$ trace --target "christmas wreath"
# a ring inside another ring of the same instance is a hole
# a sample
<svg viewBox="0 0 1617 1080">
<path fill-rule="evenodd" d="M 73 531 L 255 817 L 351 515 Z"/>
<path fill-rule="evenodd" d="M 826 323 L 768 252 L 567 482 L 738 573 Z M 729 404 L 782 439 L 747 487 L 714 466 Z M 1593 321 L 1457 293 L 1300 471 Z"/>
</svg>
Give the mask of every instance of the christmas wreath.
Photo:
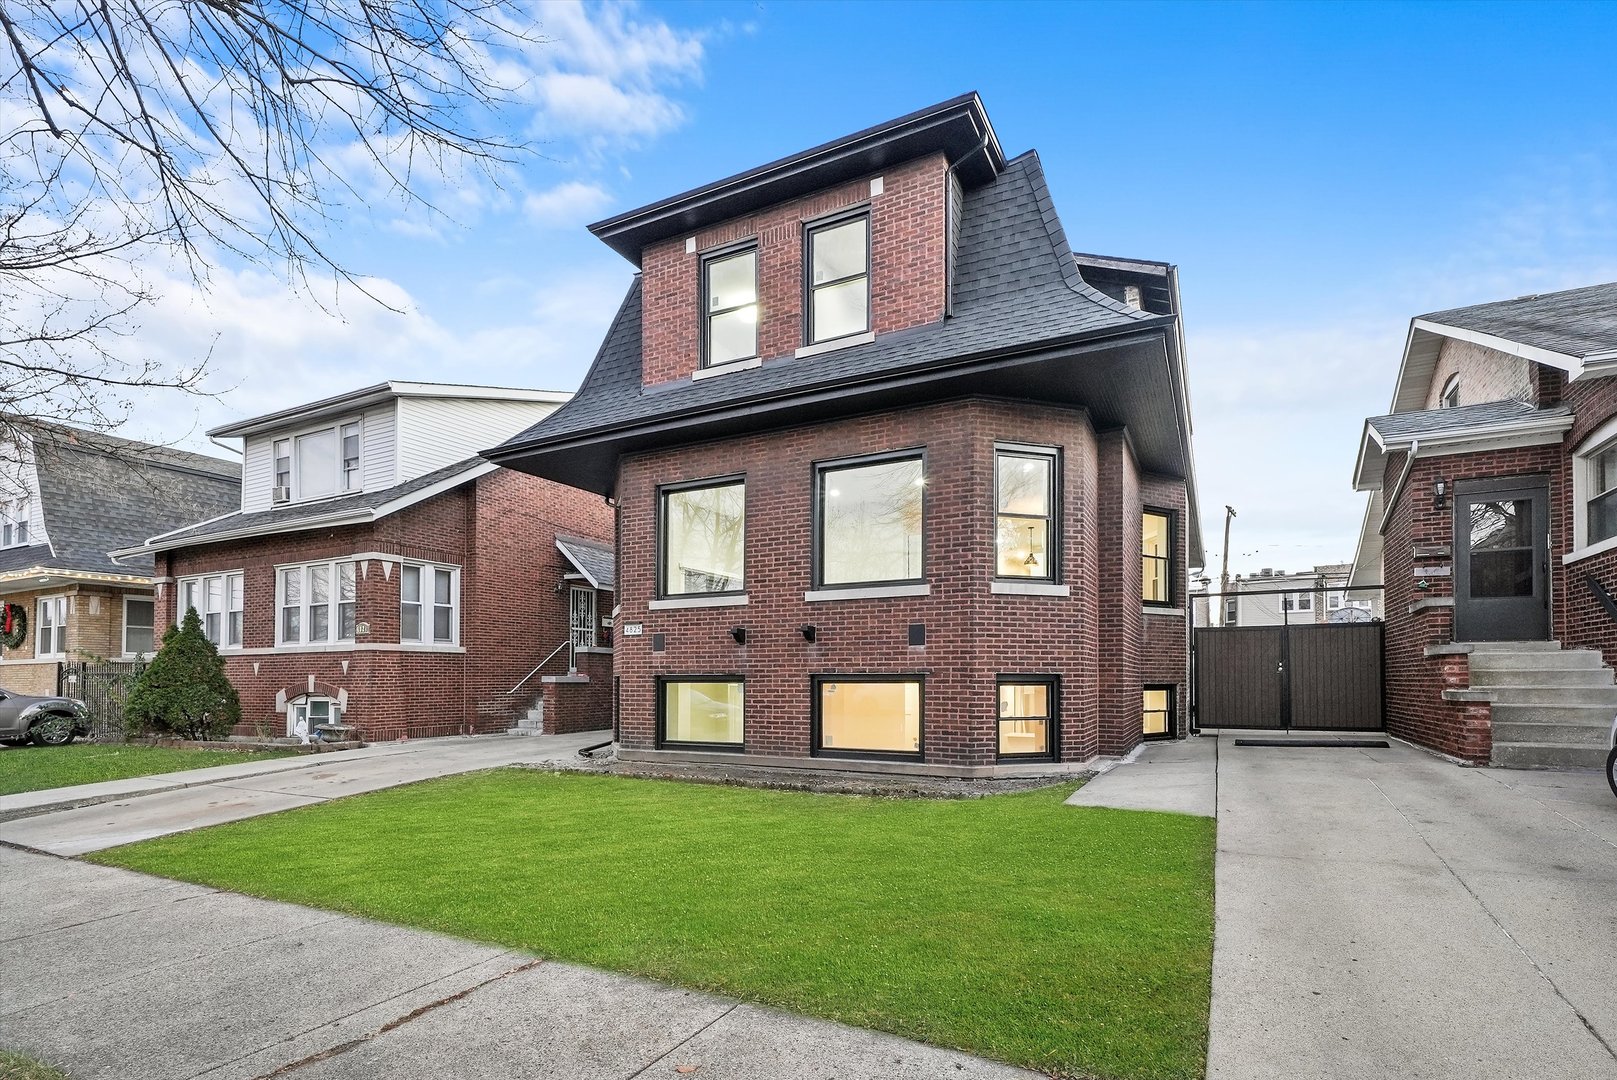
<svg viewBox="0 0 1617 1080">
<path fill-rule="evenodd" d="M 0 644 L 8 648 L 17 648 L 27 640 L 27 620 L 26 609 L 20 605 L 6 602 L 0 615 Z"/>
</svg>

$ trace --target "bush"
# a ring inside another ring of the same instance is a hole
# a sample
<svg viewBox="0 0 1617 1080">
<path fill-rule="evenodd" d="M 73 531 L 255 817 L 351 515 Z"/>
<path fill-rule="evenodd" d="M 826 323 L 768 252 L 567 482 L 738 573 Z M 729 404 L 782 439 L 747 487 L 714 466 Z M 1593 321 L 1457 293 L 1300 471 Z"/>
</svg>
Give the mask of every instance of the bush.
<svg viewBox="0 0 1617 1080">
<path fill-rule="evenodd" d="M 125 729 L 131 734 L 155 733 L 199 740 L 220 738 L 242 719 L 239 696 L 225 674 L 225 663 L 214 644 L 205 637 L 197 611 L 188 608 L 181 623 L 167 629 L 158 652 L 136 681 L 125 708 Z"/>
</svg>

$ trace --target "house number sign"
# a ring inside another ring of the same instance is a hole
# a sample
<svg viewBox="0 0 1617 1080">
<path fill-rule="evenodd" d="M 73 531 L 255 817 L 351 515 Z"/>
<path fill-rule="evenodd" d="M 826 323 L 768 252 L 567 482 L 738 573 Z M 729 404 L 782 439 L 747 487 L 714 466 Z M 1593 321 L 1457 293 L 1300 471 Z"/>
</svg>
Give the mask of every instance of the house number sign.
<svg viewBox="0 0 1617 1080">
<path fill-rule="evenodd" d="M 643 633 L 643 624 L 639 623 L 625 623 L 622 628 L 622 634 L 627 637 L 632 636 L 641 636 Z"/>
</svg>

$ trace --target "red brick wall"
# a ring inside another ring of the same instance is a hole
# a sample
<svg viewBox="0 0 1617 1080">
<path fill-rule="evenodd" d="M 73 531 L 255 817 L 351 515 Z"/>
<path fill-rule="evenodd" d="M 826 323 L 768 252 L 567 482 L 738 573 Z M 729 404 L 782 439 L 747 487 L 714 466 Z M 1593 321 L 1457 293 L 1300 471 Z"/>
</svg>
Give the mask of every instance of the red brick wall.
<svg viewBox="0 0 1617 1080">
<path fill-rule="evenodd" d="M 1097 539 L 1101 561 L 1101 584 L 1095 613 L 1099 622 L 1103 662 L 1099 667 L 1100 701 L 1099 752 L 1122 753 L 1140 739 L 1142 704 L 1140 668 L 1142 645 L 1141 495 L 1138 472 L 1131 447 L 1122 431 L 1101 433 L 1097 441 L 1099 496 L 1097 515 Z"/>
<path fill-rule="evenodd" d="M 869 203 L 871 218 L 871 319 L 874 332 L 884 333 L 941 319 L 945 305 L 946 274 L 947 166 L 943 155 L 932 155 L 882 172 L 883 194 L 870 196 L 871 176 L 743 218 L 716 225 L 696 234 L 696 252 L 687 254 L 685 236 L 648 247 L 642 254 L 643 379 L 647 386 L 691 375 L 699 364 L 700 259 L 705 252 L 754 236 L 758 239 L 759 355 L 766 358 L 789 356 L 805 344 L 803 223 L 842 208 Z"/>
<path fill-rule="evenodd" d="M 1174 548 L 1176 559 L 1172 606 L 1176 614 L 1154 614 L 1146 607 L 1141 645 L 1141 681 L 1145 684 L 1175 685 L 1175 724 L 1178 734 L 1188 731 L 1189 690 L 1188 685 L 1188 618 L 1190 584 L 1187 579 L 1186 558 L 1188 539 L 1187 496 L 1185 482 L 1174 478 L 1145 474 L 1139 480 L 1142 506 L 1175 512 Z"/>
<path fill-rule="evenodd" d="M 655 680 L 659 675 L 734 674 L 746 677 L 746 750 L 753 753 L 804 757 L 810 753 L 811 677 L 816 674 L 918 674 L 924 676 L 924 760 L 956 766 L 991 764 L 996 756 L 995 675 L 1054 674 L 1061 676 L 1061 758 L 1080 761 L 1096 753 L 1104 727 L 1118 746 L 1139 739 L 1139 525 L 1137 489 L 1112 497 L 1111 510 L 1119 516 L 1134 505 L 1133 522 L 1115 524 L 1122 550 L 1108 550 L 1095 522 L 1109 492 L 1097 475 L 1101 455 L 1082 411 L 967 400 L 623 458 L 617 487 L 622 525 L 619 571 L 623 623 L 642 623 L 643 636 L 619 636 L 614 667 L 622 682 L 620 723 L 625 748 L 655 747 Z M 810 602 L 812 477 L 815 461 L 924 446 L 927 454 L 925 577 L 932 590 L 928 596 Z M 747 606 L 652 611 L 657 565 L 657 485 L 743 473 L 747 482 Z M 1072 598 L 993 595 L 993 447 L 996 440 L 1059 446 L 1063 453 L 1062 580 L 1072 586 Z M 1102 592 L 1119 576 L 1133 582 L 1132 599 L 1115 618 L 1102 612 Z M 1103 702 L 1099 689 L 1100 656 L 1108 672 L 1126 671 L 1132 687 Z M 926 625 L 927 645 L 908 646 L 907 626 L 914 621 Z M 728 633 L 732 626 L 747 627 L 748 644 L 737 647 Z M 1113 636 L 1133 633 L 1134 650 L 1120 652 Z M 806 623 L 818 627 L 817 642 L 807 643 L 797 629 Z M 665 652 L 652 652 L 655 634 L 666 635 Z"/>
<path fill-rule="evenodd" d="M 311 678 L 318 692 L 334 696 L 347 691 L 347 719 L 368 738 L 415 737 L 503 730 L 541 691 L 533 684 L 514 697 L 508 691 L 567 635 L 567 596 L 554 588 L 568 570 L 554 544 L 557 532 L 611 540 L 611 510 L 596 496 L 506 470 L 499 470 L 369 525 L 311 531 L 189 548 L 159 556 L 159 574 L 176 578 L 232 570 L 244 572 L 244 651 L 227 651 L 227 671 L 242 697 L 244 720 L 238 734 L 285 734 L 286 720 L 276 703 L 308 692 Z M 275 565 L 338 558 L 366 551 L 461 566 L 460 652 L 399 649 L 399 564 L 365 559 L 356 578 L 357 619 L 371 626 L 354 648 L 307 651 L 275 648 Z M 158 636 L 175 617 L 175 584 L 160 585 L 157 607 Z"/>
<path fill-rule="evenodd" d="M 1609 591 L 1617 595 L 1617 551 L 1609 551 L 1562 566 L 1559 556 L 1571 550 L 1574 534 L 1574 515 L 1581 512 L 1574 504 L 1571 477 L 1572 462 L 1569 456 L 1565 462 L 1559 497 L 1552 490 L 1552 532 L 1563 540 L 1552 547 L 1552 570 L 1556 572 L 1555 633 L 1566 647 L 1599 648 L 1607 664 L 1617 666 L 1617 622 L 1613 621 L 1590 590 L 1586 578 L 1591 575 Z M 1575 411 L 1574 425 L 1566 438 L 1568 453 L 1589 448 L 1584 445 L 1593 432 L 1617 414 L 1617 378 L 1606 377 L 1567 384 L 1554 370 L 1536 365 L 1543 374 L 1539 381 L 1546 391 L 1559 390 L 1564 402 Z"/>
</svg>

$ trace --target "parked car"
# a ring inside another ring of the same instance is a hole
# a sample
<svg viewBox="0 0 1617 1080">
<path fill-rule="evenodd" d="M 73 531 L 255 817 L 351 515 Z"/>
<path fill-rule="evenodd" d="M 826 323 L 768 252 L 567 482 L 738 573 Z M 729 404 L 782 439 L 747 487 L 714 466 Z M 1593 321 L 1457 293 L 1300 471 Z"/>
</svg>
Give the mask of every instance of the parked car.
<svg viewBox="0 0 1617 1080">
<path fill-rule="evenodd" d="M 1615 719 L 1608 739 L 1609 749 L 1606 765 L 1606 773 L 1608 781 L 1614 795 L 1617 795 L 1617 719 Z"/>
<path fill-rule="evenodd" d="M 12 746 L 21 746 L 30 741 L 39 746 L 57 746 L 70 744 L 76 737 L 88 735 L 91 730 L 88 710 L 82 701 L 65 697 L 25 695 L 0 688 L 0 743 Z"/>
</svg>

